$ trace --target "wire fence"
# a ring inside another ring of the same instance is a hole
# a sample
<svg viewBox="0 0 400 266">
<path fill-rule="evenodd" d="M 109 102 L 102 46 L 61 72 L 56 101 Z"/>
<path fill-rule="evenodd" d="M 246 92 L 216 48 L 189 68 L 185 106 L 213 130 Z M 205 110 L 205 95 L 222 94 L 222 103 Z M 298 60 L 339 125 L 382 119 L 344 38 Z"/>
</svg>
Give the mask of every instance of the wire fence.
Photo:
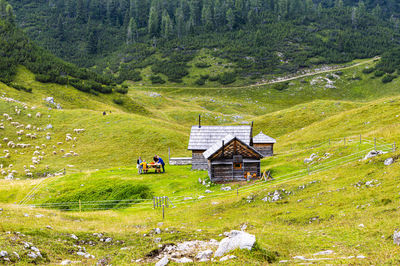
<svg viewBox="0 0 400 266">
<path fill-rule="evenodd" d="M 362 159 L 368 151 L 375 150 L 381 150 L 384 152 L 390 152 L 395 151 L 396 147 L 395 143 L 391 144 L 384 142 L 382 138 L 370 138 L 366 139 L 361 139 L 360 144 L 368 144 L 362 150 L 334 159 L 291 172 L 283 175 L 274 177 L 274 181 L 260 181 L 229 191 L 221 191 L 217 193 L 194 193 L 187 195 L 171 197 L 167 197 L 171 204 L 174 208 L 180 206 L 207 199 L 223 198 L 240 195 L 245 196 L 252 193 L 261 191 L 266 188 L 305 177 L 316 173 L 333 169 L 358 160 Z M 35 196 L 38 191 L 46 184 L 45 180 L 49 182 L 57 176 L 41 180 L 20 202 L 19 205 L 25 205 L 37 208 L 53 208 L 60 209 L 64 211 L 79 211 L 83 210 L 88 211 L 113 210 L 124 209 L 129 207 L 133 207 L 138 210 L 155 208 L 154 202 L 155 198 L 147 199 L 102 200 L 94 201 L 85 201 L 65 202 L 30 204 L 29 203 Z M 347 144 L 354 142 L 354 138 L 339 138 L 328 140 L 312 146 L 312 148 L 321 147 L 325 145 L 331 146 L 339 143 Z M 309 149 L 304 149 L 300 151 L 292 151 L 293 154 L 306 151 Z"/>
</svg>

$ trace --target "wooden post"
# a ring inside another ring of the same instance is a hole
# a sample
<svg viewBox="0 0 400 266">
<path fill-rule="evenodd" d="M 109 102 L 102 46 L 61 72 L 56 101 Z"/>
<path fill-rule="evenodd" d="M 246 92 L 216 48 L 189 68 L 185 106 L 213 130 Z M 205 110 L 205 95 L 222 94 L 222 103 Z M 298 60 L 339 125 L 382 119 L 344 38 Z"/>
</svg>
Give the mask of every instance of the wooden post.
<svg viewBox="0 0 400 266">
<path fill-rule="evenodd" d="M 165 197 L 166 205 L 167 209 L 169 207 L 168 202 L 169 198 L 168 200 L 168 197 Z"/>
<path fill-rule="evenodd" d="M 170 147 L 168 147 L 168 161 L 170 164 L 171 155 L 170 151 Z"/>
<path fill-rule="evenodd" d="M 81 213 L 81 200 L 79 198 L 79 210 Z"/>
<path fill-rule="evenodd" d="M 393 147 L 393 152 L 397 151 L 396 150 L 396 142 L 394 142 Z"/>
<path fill-rule="evenodd" d="M 374 138 L 374 148 L 376 152 L 376 138 Z"/>
<path fill-rule="evenodd" d="M 165 217 L 165 207 L 163 203 L 162 207 L 162 211 L 163 221 Z"/>
</svg>

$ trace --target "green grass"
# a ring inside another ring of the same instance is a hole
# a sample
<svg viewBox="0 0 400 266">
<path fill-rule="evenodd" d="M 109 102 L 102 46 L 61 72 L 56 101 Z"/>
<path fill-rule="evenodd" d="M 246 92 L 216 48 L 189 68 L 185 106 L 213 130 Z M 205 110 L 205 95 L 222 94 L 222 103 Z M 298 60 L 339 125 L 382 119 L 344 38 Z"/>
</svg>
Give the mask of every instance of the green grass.
<svg viewBox="0 0 400 266">
<path fill-rule="evenodd" d="M 159 246 L 155 239 L 160 237 L 162 244 L 198 239 L 207 240 L 214 238 L 221 241 L 223 232 L 239 228 L 246 222 L 248 232 L 256 235 L 258 245 L 251 251 L 233 251 L 238 258 L 228 262 L 232 264 L 264 264 L 268 259 L 275 263 L 286 259 L 291 264 L 302 262 L 292 257 L 318 258 L 314 253 L 324 250 L 333 250 L 335 254 L 324 256 L 332 259 L 318 262 L 337 264 L 399 264 L 399 247 L 393 244 L 392 235 L 398 224 L 398 188 L 400 164 L 398 152 L 385 154 L 370 160 L 359 160 L 373 148 L 373 139 L 378 138 L 378 148 L 388 151 L 391 145 L 381 146 L 382 142 L 391 143 L 399 140 L 400 98 L 397 79 L 387 85 L 361 71 L 374 63 L 367 61 L 365 65 L 346 69 L 335 83 L 336 89 L 327 89 L 324 83 L 310 84 L 318 75 L 291 81 L 287 90 L 277 91 L 270 85 L 241 88 L 207 87 L 216 85 L 206 83 L 205 87 L 185 86 L 131 86 L 128 97 L 147 112 L 126 109 L 112 103 L 113 95 L 94 96 L 52 84 L 41 84 L 34 81 L 32 75 L 21 67 L 17 76 L 18 82 L 33 89 L 32 94 L 17 91 L 0 84 L 0 93 L 27 103 L 29 107 L 36 106 L 37 110 L 23 110 L 20 116 L 13 114 L 16 103 L 0 102 L 0 113 L 9 112 L 15 121 L 40 127 L 52 124 L 54 129 L 37 132 L 38 138 L 33 140 L 22 137 L 22 141 L 36 146 L 46 143 L 44 160 L 33 172 L 37 174 L 66 168 L 67 176 L 27 179 L 22 174 L 17 176 L 20 180 L 11 181 L 0 179 L 0 208 L 5 209 L 0 215 L 0 250 L 17 251 L 21 256 L 20 264 L 31 263 L 21 241 L 30 241 L 43 252 L 44 257 L 34 262 L 55 264 L 67 259 L 91 265 L 103 258 L 116 265 L 130 265 Z M 219 184 L 208 188 L 199 184 L 198 179 L 206 179 L 207 173 L 203 171 L 191 171 L 189 166 L 166 166 L 167 174 L 138 175 L 135 166 L 137 155 L 149 160 L 157 153 L 166 160 L 169 146 L 173 156 L 188 156 L 187 143 L 191 124 L 196 124 L 199 112 L 203 117 L 203 124 L 236 124 L 255 121 L 255 135 L 260 131 L 277 138 L 276 156 L 262 160 L 262 169 L 270 169 L 275 181 L 265 183 L 234 184 L 240 191 L 222 192 Z M 34 149 L 13 151 L 10 158 L 3 158 L 5 142 L 1 142 L 0 163 L 7 167 L 11 162 L 19 173 L 23 173 L 23 165 L 30 165 Z M 129 202 L 129 208 L 124 200 L 150 198 L 154 196 L 168 196 L 176 208 L 167 208 L 164 221 L 160 209 L 153 210 L 151 201 L 141 204 Z M 28 204 L 42 204 L 57 203 L 59 209 L 78 209 L 80 199 L 83 212 L 16 206 L 30 191 L 36 192 Z M 284 190 L 292 192 L 276 202 L 262 202 L 268 193 Z M 52 95 L 64 110 L 49 110 L 42 99 Z M 16 128 L 2 120 L 6 127 L 1 134 L 17 142 Z M 83 246 L 97 259 L 85 259 L 75 254 L 78 250 L 75 245 Z M 303 161 L 315 152 L 321 159 L 327 152 L 331 156 L 308 165 Z M 110 244 L 101 242 L 92 233 L 102 233 L 114 239 Z M 80 155 L 63 159 L 60 149 L 67 151 L 72 149 Z M 65 133 L 72 133 L 77 140 L 74 144 L 65 141 Z M 396 158 L 396 163 L 385 167 L 382 162 L 389 157 Z M 40 119 L 27 117 L 28 112 L 34 114 L 39 111 L 43 114 Z M 164 231 L 160 236 L 150 233 L 158 226 Z M 73 134 L 73 128 L 85 128 L 84 134 Z M 212 58 L 205 56 L 194 60 L 212 62 Z M 52 137 L 50 141 L 44 139 L 46 132 L 50 132 Z M 373 181 L 374 187 L 365 186 L 366 181 Z M 69 234 L 77 234 L 79 241 L 73 240 Z M 102 110 L 111 110 L 112 114 L 102 115 Z M 52 145 L 56 145 L 57 155 L 53 155 Z M 363 254 L 365 259 L 349 258 Z M 94 210 L 105 206 L 113 210 Z M 207 188 L 215 192 L 209 194 L 203 193 Z M 149 97 L 153 93 L 158 93 L 161 97 Z M 204 68 L 194 70 L 200 75 Z M 198 195 L 206 195 L 204 199 L 198 200 Z M 113 200 L 106 204 L 100 200 Z"/>
</svg>

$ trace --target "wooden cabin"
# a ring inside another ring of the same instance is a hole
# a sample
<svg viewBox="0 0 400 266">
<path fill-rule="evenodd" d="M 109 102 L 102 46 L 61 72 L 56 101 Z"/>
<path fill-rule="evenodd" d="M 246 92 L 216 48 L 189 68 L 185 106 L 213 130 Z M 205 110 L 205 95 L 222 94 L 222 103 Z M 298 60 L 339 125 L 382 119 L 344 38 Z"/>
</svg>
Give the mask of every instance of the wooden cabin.
<svg viewBox="0 0 400 266">
<path fill-rule="evenodd" d="M 247 145 L 252 145 L 252 125 L 234 126 L 202 126 L 199 118 L 199 125 L 191 127 L 191 132 L 189 142 L 188 149 L 192 151 L 192 169 L 197 170 L 208 170 L 208 163 L 206 159 L 203 154 L 207 150 L 216 143 L 221 143 L 225 136 L 230 135 L 235 136 Z"/>
<path fill-rule="evenodd" d="M 253 138 L 253 147 L 265 157 L 273 156 L 274 155 L 274 151 L 273 149 L 274 145 L 276 142 L 276 140 L 266 135 L 261 131 L 260 133 Z"/>
<path fill-rule="evenodd" d="M 252 176 L 260 177 L 261 173 L 260 165 L 260 161 L 263 157 L 263 155 L 247 143 L 236 136 L 232 135 L 228 135 L 213 145 L 202 154 L 207 161 L 208 174 L 212 182 L 222 182 L 241 181 L 246 180 L 248 172 Z"/>
</svg>

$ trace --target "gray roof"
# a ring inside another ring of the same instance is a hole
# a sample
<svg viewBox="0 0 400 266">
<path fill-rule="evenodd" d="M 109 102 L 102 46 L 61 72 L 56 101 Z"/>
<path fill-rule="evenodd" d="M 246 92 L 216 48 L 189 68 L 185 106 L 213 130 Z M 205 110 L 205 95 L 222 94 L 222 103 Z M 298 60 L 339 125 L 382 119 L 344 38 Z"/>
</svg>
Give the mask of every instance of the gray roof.
<svg viewBox="0 0 400 266">
<path fill-rule="evenodd" d="M 203 156 L 207 159 L 221 148 L 222 148 L 222 142 L 224 142 L 224 145 L 228 144 L 228 143 L 234 139 L 235 139 L 235 136 L 229 134 L 222 139 L 216 142 L 208 149 L 203 153 Z"/>
<path fill-rule="evenodd" d="M 190 150 L 206 150 L 210 148 L 214 144 L 217 142 L 221 142 L 224 137 L 228 135 L 236 136 L 238 139 L 242 140 L 245 144 L 249 145 L 252 137 L 252 129 L 250 125 L 243 126 L 201 126 L 200 128 L 197 126 L 192 126 L 191 131 L 190 138 L 188 148 Z"/>
<path fill-rule="evenodd" d="M 232 141 L 236 139 L 245 144 L 248 148 L 252 150 L 256 153 L 260 155 L 261 157 L 265 157 L 263 155 L 248 144 L 243 141 L 239 138 L 230 134 L 213 144 L 212 146 L 203 153 L 203 156 L 207 159 L 209 158 L 217 152 L 222 148 L 222 140 L 224 143 L 224 145 L 227 145 Z"/>
<path fill-rule="evenodd" d="M 261 131 L 258 135 L 253 138 L 253 143 L 256 144 L 272 144 L 276 143 L 276 140 L 271 137 L 270 137 L 266 135 Z"/>
</svg>

